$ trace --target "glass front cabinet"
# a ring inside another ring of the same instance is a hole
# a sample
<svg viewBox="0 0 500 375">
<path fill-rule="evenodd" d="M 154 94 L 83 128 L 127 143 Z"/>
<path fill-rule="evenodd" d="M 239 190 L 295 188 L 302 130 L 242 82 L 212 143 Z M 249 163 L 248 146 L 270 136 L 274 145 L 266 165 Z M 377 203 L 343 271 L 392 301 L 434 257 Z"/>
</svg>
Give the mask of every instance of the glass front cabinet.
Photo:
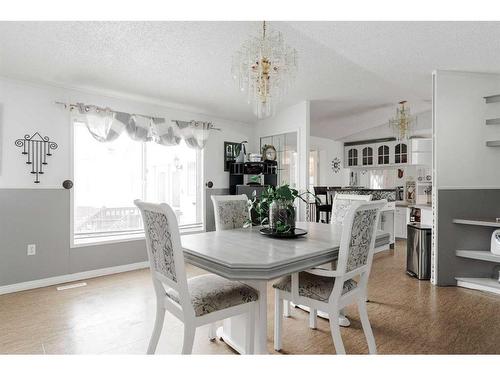
<svg viewBox="0 0 500 375">
<path fill-rule="evenodd" d="M 399 141 L 387 141 L 383 142 L 375 142 L 373 143 L 353 145 L 352 144 L 344 146 L 344 153 L 345 167 L 348 168 L 356 167 L 361 168 L 366 167 L 389 166 L 393 165 L 410 164 L 410 148 L 408 143 Z"/>
</svg>

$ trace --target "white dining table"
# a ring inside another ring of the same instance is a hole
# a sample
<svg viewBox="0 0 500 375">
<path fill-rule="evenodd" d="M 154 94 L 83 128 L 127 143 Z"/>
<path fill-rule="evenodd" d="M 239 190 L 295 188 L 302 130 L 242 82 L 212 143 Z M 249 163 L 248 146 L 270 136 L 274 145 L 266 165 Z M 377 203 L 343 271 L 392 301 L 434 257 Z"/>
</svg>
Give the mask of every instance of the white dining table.
<svg viewBox="0 0 500 375">
<path fill-rule="evenodd" d="M 186 262 L 228 279 L 241 281 L 255 288 L 259 293 L 259 310 L 256 316 L 256 341 L 255 349 L 257 354 L 267 354 L 267 285 L 271 280 L 316 266 L 331 262 L 337 259 L 340 241 L 341 231 L 340 226 L 309 222 L 297 222 L 296 227 L 304 229 L 308 232 L 305 236 L 292 239 L 278 239 L 259 234 L 259 227 L 200 233 L 181 236 Z M 227 319 L 224 323 L 222 337 L 229 345 L 239 352 L 243 352 L 241 342 L 244 331 L 244 317 Z M 387 235 L 378 234 L 376 246 L 381 246 L 383 241 L 390 242 Z"/>
</svg>

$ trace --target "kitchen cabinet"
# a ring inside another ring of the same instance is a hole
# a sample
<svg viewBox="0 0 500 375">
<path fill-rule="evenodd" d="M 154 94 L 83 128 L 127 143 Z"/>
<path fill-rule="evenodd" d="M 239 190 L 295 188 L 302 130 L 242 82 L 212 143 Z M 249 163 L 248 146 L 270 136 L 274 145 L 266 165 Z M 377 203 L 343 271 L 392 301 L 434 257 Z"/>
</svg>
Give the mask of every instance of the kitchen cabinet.
<svg viewBox="0 0 500 375">
<path fill-rule="evenodd" d="M 414 165 L 426 165 L 428 166 L 432 165 L 432 139 L 428 138 L 416 138 L 411 140 L 411 163 Z"/>
<path fill-rule="evenodd" d="M 432 163 L 432 139 L 428 138 L 415 138 L 408 141 L 398 141 L 393 138 L 391 139 L 383 139 L 345 143 L 344 150 L 344 168 L 354 168 L 389 167 L 398 167 L 404 165 L 425 165 L 430 166 Z"/>
<path fill-rule="evenodd" d="M 351 167 L 358 166 L 358 149 L 355 147 L 351 147 L 347 149 L 346 155 L 347 156 L 343 159 L 347 161 L 347 165 L 344 166 L 348 167 L 346 166 Z"/>
<path fill-rule="evenodd" d="M 395 212 L 395 237 L 398 238 L 406 239 L 407 237 L 407 224 L 409 221 L 409 208 L 407 207 L 396 207 Z"/>
<path fill-rule="evenodd" d="M 397 164 L 407 164 L 408 162 L 408 146 L 406 143 L 402 142 L 395 142 L 394 145 L 394 163 Z"/>
<path fill-rule="evenodd" d="M 385 144 L 384 144 L 377 146 L 377 165 L 389 165 L 390 163 L 390 149 L 389 145 Z"/>
<path fill-rule="evenodd" d="M 373 147 L 369 146 L 366 146 L 362 148 L 362 165 L 365 166 L 370 166 L 374 165 L 373 160 Z"/>
</svg>

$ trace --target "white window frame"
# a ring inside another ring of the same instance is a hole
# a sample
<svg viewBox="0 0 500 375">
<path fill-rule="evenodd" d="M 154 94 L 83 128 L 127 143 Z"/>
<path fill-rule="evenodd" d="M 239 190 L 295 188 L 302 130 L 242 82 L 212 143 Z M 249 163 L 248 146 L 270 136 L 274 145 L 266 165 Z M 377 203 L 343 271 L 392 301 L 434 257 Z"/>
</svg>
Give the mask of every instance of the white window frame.
<svg viewBox="0 0 500 375">
<path fill-rule="evenodd" d="M 126 242 L 137 241 L 142 241 L 146 238 L 143 230 L 130 231 L 129 233 L 123 233 L 119 235 L 97 236 L 90 236 L 87 238 L 80 238 L 75 241 L 74 224 L 74 189 L 70 188 L 70 248 L 76 248 Z M 197 160 L 197 171 L 199 187 L 199 201 L 197 206 L 197 210 L 201 221 L 200 223 L 179 226 L 180 235 L 187 234 L 191 234 L 204 232 L 206 223 L 203 217 L 205 201 L 204 203 L 203 185 L 204 177 L 203 173 L 204 169 L 204 149 L 198 151 Z M 70 178 L 74 182 L 74 167 L 75 157 L 74 152 L 75 122 L 71 119 L 70 132 Z M 124 133 L 120 136 L 126 136 Z"/>
</svg>

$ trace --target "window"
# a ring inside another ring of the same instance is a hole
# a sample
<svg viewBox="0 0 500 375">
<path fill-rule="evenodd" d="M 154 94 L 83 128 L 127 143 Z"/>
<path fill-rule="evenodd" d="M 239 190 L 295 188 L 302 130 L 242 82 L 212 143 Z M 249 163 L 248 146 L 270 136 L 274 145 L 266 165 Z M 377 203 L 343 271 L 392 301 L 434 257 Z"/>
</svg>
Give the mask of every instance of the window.
<svg viewBox="0 0 500 375">
<path fill-rule="evenodd" d="M 319 152 L 316 150 L 310 150 L 309 157 L 309 191 L 314 191 L 314 186 L 318 186 L 319 184 Z"/>
<path fill-rule="evenodd" d="M 146 143 L 133 141 L 125 133 L 113 142 L 101 143 L 94 139 L 83 124 L 77 122 L 74 127 L 74 174 L 73 207 L 73 232 L 75 241 L 88 242 L 88 238 L 111 237 L 120 238 L 131 235 L 142 235 L 143 229 L 140 213 L 133 203 L 134 198 L 155 202 L 165 202 L 171 205 L 177 217 L 181 230 L 201 227 L 201 152 L 187 147 L 184 142 L 177 146 L 163 146 L 152 142 Z"/>
<path fill-rule="evenodd" d="M 348 166 L 357 166 L 358 162 L 358 153 L 357 149 L 350 149 L 348 152 Z"/>
<path fill-rule="evenodd" d="M 365 165 L 373 165 L 373 148 L 371 147 L 364 147 L 362 151 L 362 164 Z"/>
<path fill-rule="evenodd" d="M 407 145 L 403 143 L 400 143 L 395 146 L 395 163 L 407 163 Z"/>
<path fill-rule="evenodd" d="M 378 164 L 381 165 L 385 164 L 389 164 L 389 148 L 387 145 L 383 145 L 378 147 Z"/>
</svg>

